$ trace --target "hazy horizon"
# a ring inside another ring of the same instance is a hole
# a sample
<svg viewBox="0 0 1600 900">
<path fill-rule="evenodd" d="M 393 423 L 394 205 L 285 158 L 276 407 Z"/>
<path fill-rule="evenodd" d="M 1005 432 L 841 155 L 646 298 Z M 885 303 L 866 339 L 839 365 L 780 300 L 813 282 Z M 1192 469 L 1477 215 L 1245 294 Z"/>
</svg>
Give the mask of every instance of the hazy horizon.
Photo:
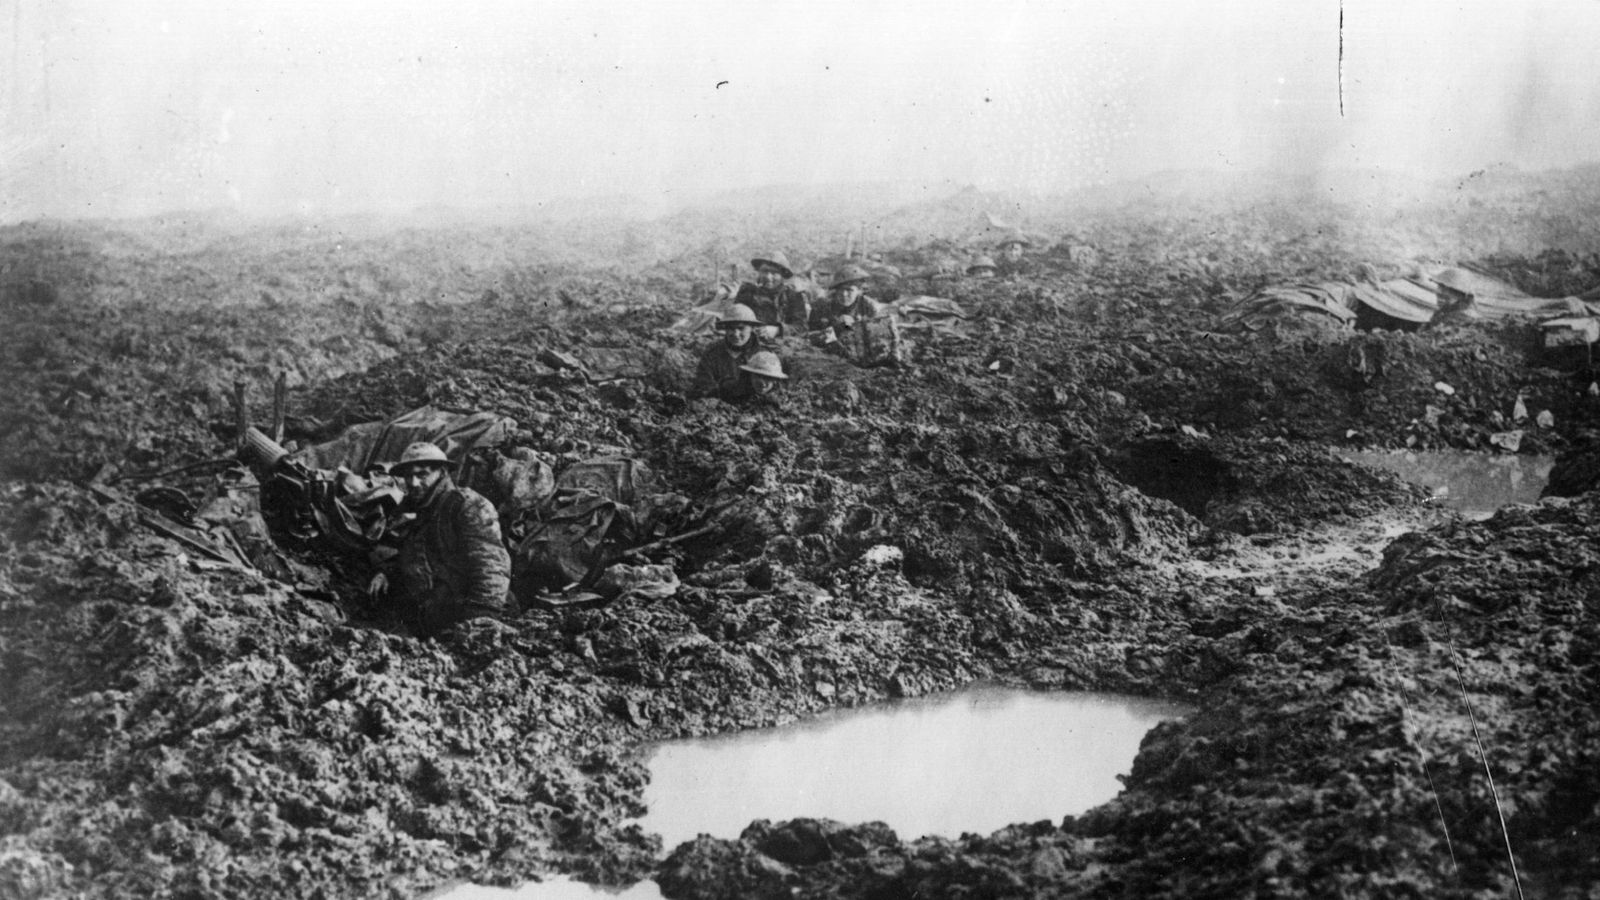
<svg viewBox="0 0 1600 900">
<path fill-rule="evenodd" d="M 529 208 L 587 197 L 635 198 L 645 209 L 667 211 L 729 191 L 784 185 L 917 184 L 948 194 L 964 188 L 1048 195 L 1178 171 L 1323 173 L 1375 169 L 1441 179 L 1506 164 L 1528 172 L 1593 163 L 1600 124 L 1600 81 L 1588 74 L 1588 50 L 1600 28 L 1600 0 L 1506 4 L 1428 0 L 1393 9 L 1374 0 L 1203 0 L 1189 4 L 1010 1 L 991 5 L 889 2 L 740 4 L 725 0 L 630 7 L 608 4 L 362 0 L 340 4 L 82 0 L 8 0 L 12 39 L 0 47 L 11 82 L 0 124 L 0 219 L 130 217 L 198 209 L 264 215 Z"/>
</svg>

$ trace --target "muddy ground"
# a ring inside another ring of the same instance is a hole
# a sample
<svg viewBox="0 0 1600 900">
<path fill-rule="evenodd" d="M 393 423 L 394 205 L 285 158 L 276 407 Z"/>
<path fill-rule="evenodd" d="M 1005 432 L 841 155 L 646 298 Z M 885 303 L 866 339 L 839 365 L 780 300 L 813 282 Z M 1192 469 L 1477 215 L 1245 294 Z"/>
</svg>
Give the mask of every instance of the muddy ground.
<svg viewBox="0 0 1600 900">
<path fill-rule="evenodd" d="M 1131 203 L 1100 195 L 1031 206 L 972 192 L 881 213 L 876 247 L 909 274 L 953 249 L 983 208 L 1005 211 L 1060 241 L 1037 247 L 1025 271 L 998 280 L 906 281 L 901 289 L 955 298 L 974 315 L 958 334 L 914 330 L 911 367 L 859 370 L 796 341 L 784 348 L 794 378 L 782 409 L 750 411 L 682 394 L 703 338 L 666 329 L 726 264 L 773 246 L 820 257 L 859 217 L 711 210 L 655 221 L 249 223 L 214 217 L 119 223 L 29 223 L 0 231 L 5 257 L 0 532 L 0 897 L 413 897 L 458 880 L 507 885 L 560 873 L 614 885 L 654 876 L 668 897 L 900 897 L 1591 896 L 1600 891 L 1599 500 L 1593 490 L 1593 371 L 1543 358 L 1528 322 L 1361 334 L 1297 328 L 1220 334 L 1228 304 L 1269 283 L 1345 276 L 1367 261 L 1387 276 L 1431 260 L 1472 261 L 1538 295 L 1560 296 L 1600 285 L 1594 172 L 1490 176 L 1421 192 L 1389 212 L 1298 195 L 1185 192 Z M 267 385 L 281 371 L 291 386 L 287 438 L 306 443 L 428 403 L 494 411 L 517 419 L 517 443 L 559 466 L 614 449 L 640 457 L 716 529 L 653 554 L 683 580 L 675 596 L 468 624 L 433 642 L 372 625 L 352 572 L 309 556 L 297 584 L 212 565 L 139 524 L 137 509 L 85 489 L 93 477 L 127 495 L 164 485 L 198 499 L 231 443 L 233 383 L 247 382 L 254 421 L 268 419 Z M 826 709 L 954 688 L 977 679 L 1181 698 L 1199 711 L 1150 734 L 1118 799 L 1084 815 L 951 839 L 911 839 L 870 823 L 756 822 L 737 840 L 701 839 L 672 849 L 633 824 L 647 774 L 631 754 L 642 742 L 785 722 Z M 1464 522 L 1390 474 L 1342 461 L 1344 446 L 1490 449 L 1520 394 L 1555 425 L 1526 428 L 1521 451 L 1564 454 L 1567 497 Z M 579 359 L 587 371 L 551 367 L 548 350 Z M 900 561 L 871 563 L 876 545 L 899 547 Z"/>
</svg>

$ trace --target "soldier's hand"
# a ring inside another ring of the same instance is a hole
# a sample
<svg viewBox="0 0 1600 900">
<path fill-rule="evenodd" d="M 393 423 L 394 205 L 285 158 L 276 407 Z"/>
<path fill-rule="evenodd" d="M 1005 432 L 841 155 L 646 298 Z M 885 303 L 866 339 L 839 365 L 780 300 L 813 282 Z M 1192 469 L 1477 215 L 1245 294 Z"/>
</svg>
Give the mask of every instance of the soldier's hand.
<svg viewBox="0 0 1600 900">
<path fill-rule="evenodd" d="M 369 583 L 367 591 L 369 597 L 376 600 L 381 598 L 388 592 L 388 580 L 385 574 L 379 573 L 373 576 Z"/>
</svg>

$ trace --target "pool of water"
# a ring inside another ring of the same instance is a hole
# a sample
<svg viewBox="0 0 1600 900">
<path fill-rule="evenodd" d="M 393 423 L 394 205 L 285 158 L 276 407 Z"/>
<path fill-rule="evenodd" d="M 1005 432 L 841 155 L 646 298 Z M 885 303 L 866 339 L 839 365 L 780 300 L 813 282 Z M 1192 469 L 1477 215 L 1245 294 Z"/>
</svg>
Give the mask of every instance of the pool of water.
<svg viewBox="0 0 1600 900">
<path fill-rule="evenodd" d="M 753 819 L 829 818 L 848 823 L 884 821 L 905 841 L 928 835 L 988 834 L 1008 824 L 1063 819 L 1114 798 L 1145 734 L 1159 722 L 1189 714 L 1185 705 L 1112 694 L 1043 692 L 979 684 L 957 692 L 833 712 L 790 725 L 709 738 L 664 742 L 644 749 L 652 780 L 644 795 L 649 811 L 639 824 L 662 835 L 666 852 L 702 833 L 735 839 Z M 438 895 L 451 900 L 652 900 L 661 896 L 651 881 L 619 893 L 560 878 L 511 890 L 462 885 Z"/>
<path fill-rule="evenodd" d="M 563 877 L 554 877 L 541 882 L 524 884 L 516 888 L 500 888 L 469 884 L 460 884 L 429 895 L 422 900 L 665 900 L 655 881 L 644 881 L 627 888 L 607 888 L 573 880 Z"/>
<path fill-rule="evenodd" d="M 1143 737 L 1158 722 L 1187 714 L 1184 706 L 1118 695 L 1027 691 L 983 685 L 948 694 L 831 713 L 789 726 L 657 745 L 648 757 L 652 780 L 644 795 L 649 810 L 641 826 L 661 834 L 668 849 L 701 833 L 733 839 L 754 819 L 829 818 L 849 823 L 883 821 L 905 840 L 927 835 L 986 834 L 1011 823 L 1053 820 L 1085 811 L 1115 796 Z"/>
<path fill-rule="evenodd" d="M 1553 465 L 1552 457 L 1477 453 L 1465 451 L 1388 452 L 1366 451 L 1348 451 L 1344 457 L 1353 461 L 1393 471 L 1407 480 L 1431 490 L 1438 501 L 1470 518 L 1486 518 L 1502 506 L 1537 502 Z"/>
</svg>

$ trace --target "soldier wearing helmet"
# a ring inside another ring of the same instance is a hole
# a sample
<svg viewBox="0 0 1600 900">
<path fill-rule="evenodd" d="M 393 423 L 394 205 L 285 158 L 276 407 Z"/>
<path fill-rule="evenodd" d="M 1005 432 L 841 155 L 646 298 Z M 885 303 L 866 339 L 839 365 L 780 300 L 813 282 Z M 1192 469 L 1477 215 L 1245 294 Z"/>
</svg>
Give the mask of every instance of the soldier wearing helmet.
<svg viewBox="0 0 1600 900">
<path fill-rule="evenodd" d="M 902 364 L 905 350 L 896 316 L 891 309 L 873 299 L 865 291 L 871 275 L 860 266 L 847 265 L 840 268 L 833 276 L 827 303 L 813 319 L 813 327 L 820 330 L 823 347 L 830 352 L 843 356 L 858 366 L 869 367 Z"/>
<path fill-rule="evenodd" d="M 967 275 L 971 277 L 993 277 L 997 272 L 997 265 L 992 257 L 985 255 L 979 255 L 965 270 Z"/>
<path fill-rule="evenodd" d="M 1032 262 L 1024 256 L 1025 250 L 1033 245 L 1022 232 L 1018 231 L 1006 236 L 995 245 L 996 265 L 996 274 L 1005 277 L 1030 274 L 1032 268 Z"/>
<path fill-rule="evenodd" d="M 788 284 L 794 273 L 785 254 L 780 251 L 750 259 L 750 263 L 756 274 L 755 281 L 742 284 L 733 301 L 752 310 L 761 324 L 757 335 L 766 341 L 776 338 L 785 326 L 802 330 L 809 314 L 809 298 Z"/>
<path fill-rule="evenodd" d="M 1023 257 L 1025 249 L 1031 246 L 1031 243 L 1020 231 L 1007 236 L 997 244 L 996 248 L 1004 261 L 1012 263 L 1019 262 Z"/>
<path fill-rule="evenodd" d="M 741 368 L 761 349 L 755 334 L 762 324 L 752 309 L 741 304 L 735 304 L 717 323 L 722 337 L 704 350 L 688 394 L 692 398 L 717 397 L 730 402 L 738 402 L 751 396 L 750 375 Z"/>
<path fill-rule="evenodd" d="M 1440 272 L 1433 277 L 1439 307 L 1428 323 L 1434 325 L 1475 320 L 1481 318 L 1481 312 L 1477 309 L 1475 288 L 1469 275 L 1461 269 L 1451 268 Z"/>
<path fill-rule="evenodd" d="M 780 391 L 788 379 L 776 354 L 770 351 L 763 350 L 755 353 L 740 368 L 747 376 L 750 387 L 749 399 L 762 404 L 773 404 L 777 402 Z"/>
<path fill-rule="evenodd" d="M 871 275 L 859 265 L 847 264 L 835 271 L 830 282 L 826 301 L 812 312 L 810 327 L 814 330 L 849 326 L 845 319 L 852 321 L 873 317 L 878 312 L 878 304 L 865 292 Z"/>
<path fill-rule="evenodd" d="M 433 443 L 413 443 L 389 470 L 406 491 L 398 511 L 415 516 L 401 531 L 399 550 L 387 569 L 373 578 L 368 592 L 376 598 L 393 591 L 401 612 L 419 635 L 432 636 L 463 620 L 499 614 L 505 610 L 510 580 L 510 560 L 501 535 L 497 513 L 488 500 L 470 489 L 456 486 L 450 474 L 453 467 L 444 452 Z"/>
</svg>

